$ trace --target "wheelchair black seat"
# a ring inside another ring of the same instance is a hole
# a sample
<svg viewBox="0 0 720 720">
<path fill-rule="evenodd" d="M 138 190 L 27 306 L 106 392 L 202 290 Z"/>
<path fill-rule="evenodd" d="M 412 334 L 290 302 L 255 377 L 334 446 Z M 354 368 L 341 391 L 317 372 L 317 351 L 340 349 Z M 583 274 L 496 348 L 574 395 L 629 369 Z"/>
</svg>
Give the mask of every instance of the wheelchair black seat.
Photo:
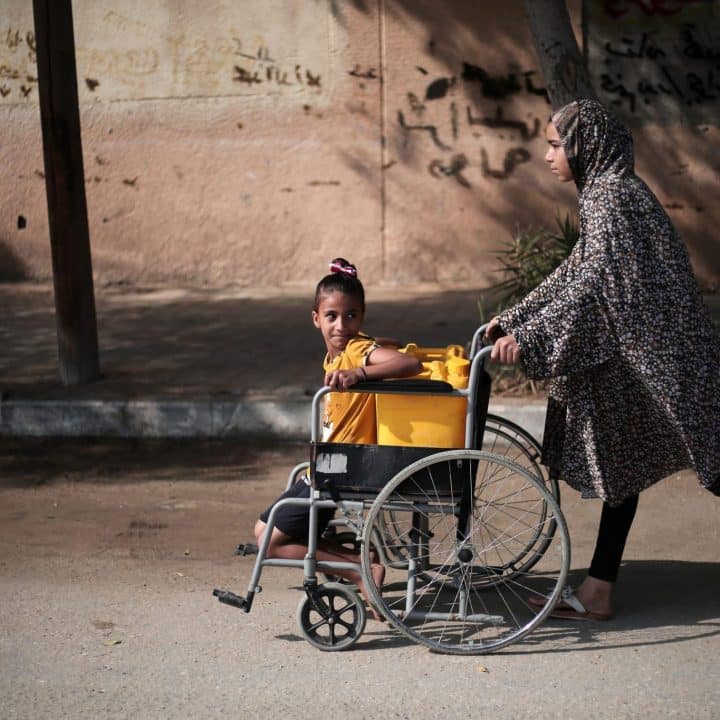
<svg viewBox="0 0 720 720">
<path fill-rule="evenodd" d="M 317 443 L 312 447 L 311 474 L 316 488 L 328 491 L 335 499 L 351 495 L 374 496 L 398 473 L 418 460 L 443 451 L 439 448 L 404 446 L 362 445 L 333 443 Z M 409 495 L 419 494 L 424 495 L 435 494 L 439 497 L 459 497 L 463 490 L 458 486 L 458 477 L 472 478 L 471 461 L 464 460 L 468 465 L 468 473 L 458 473 L 458 468 L 454 468 L 454 472 L 444 472 L 436 466 L 432 475 L 422 472 L 407 481 L 402 492 Z"/>
</svg>

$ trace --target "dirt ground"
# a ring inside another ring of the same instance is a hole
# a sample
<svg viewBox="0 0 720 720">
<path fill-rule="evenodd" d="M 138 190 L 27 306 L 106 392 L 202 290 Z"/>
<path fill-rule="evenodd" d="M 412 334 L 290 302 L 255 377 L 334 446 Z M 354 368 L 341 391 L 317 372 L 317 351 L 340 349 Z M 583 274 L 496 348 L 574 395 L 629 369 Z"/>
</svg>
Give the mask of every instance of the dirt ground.
<svg viewBox="0 0 720 720">
<path fill-rule="evenodd" d="M 717 557 L 720 501 L 699 488 L 692 477 L 678 475 L 644 493 L 628 546 L 618 594 L 617 618 L 607 623 L 548 622 L 522 642 L 489 657 L 436 656 L 372 621 L 354 650 L 323 654 L 301 640 L 295 621 L 300 571 L 267 569 L 262 579 L 264 590 L 249 615 L 219 603 L 210 595 L 214 586 L 245 594 L 253 560 L 232 555 L 237 542 L 251 540 L 253 521 L 284 485 L 290 467 L 307 456 L 305 445 L 249 445 L 213 442 L 5 440 L 0 441 L 0 689 L 3 717 L 213 718 L 228 713 L 240 717 L 315 718 L 324 713 L 353 718 L 423 718 L 472 716 L 502 718 L 717 718 L 720 712 L 716 659 L 720 650 L 720 567 Z M 562 501 L 572 536 L 576 580 L 589 561 L 599 505 L 567 491 Z"/>
</svg>

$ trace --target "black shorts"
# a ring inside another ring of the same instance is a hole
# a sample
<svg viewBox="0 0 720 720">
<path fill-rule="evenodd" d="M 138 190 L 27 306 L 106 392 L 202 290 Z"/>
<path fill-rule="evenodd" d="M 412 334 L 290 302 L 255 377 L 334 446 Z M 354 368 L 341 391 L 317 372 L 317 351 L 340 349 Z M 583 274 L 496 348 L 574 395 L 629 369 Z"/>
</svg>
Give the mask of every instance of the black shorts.
<svg viewBox="0 0 720 720">
<path fill-rule="evenodd" d="M 309 537 L 309 506 L 299 505 L 287 505 L 280 508 L 275 515 L 275 527 L 292 538 L 306 544 Z M 303 480 L 299 480 L 287 490 L 269 507 L 260 516 L 260 520 L 267 524 L 271 510 L 279 500 L 287 498 L 310 498 L 310 488 Z M 318 538 L 326 530 L 334 515 L 334 508 L 320 508 L 318 512 L 318 525 L 317 532 Z"/>
</svg>

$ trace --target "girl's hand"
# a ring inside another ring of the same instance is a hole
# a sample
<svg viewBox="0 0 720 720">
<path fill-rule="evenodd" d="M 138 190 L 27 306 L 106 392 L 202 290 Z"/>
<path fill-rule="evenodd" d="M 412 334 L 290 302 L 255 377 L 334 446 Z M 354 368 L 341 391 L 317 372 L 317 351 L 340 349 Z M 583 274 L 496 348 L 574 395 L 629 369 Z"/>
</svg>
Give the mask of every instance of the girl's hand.
<svg viewBox="0 0 720 720">
<path fill-rule="evenodd" d="M 491 319 L 487 326 L 485 330 L 485 337 L 488 341 L 493 342 L 497 341 L 504 334 L 501 327 L 499 323 L 499 317 L 497 316 Z"/>
<path fill-rule="evenodd" d="M 521 351 L 513 335 L 505 335 L 494 342 L 491 354 L 491 360 L 505 364 L 515 364 L 519 362 L 521 357 Z"/>
<path fill-rule="evenodd" d="M 360 382 L 365 380 L 366 376 L 362 368 L 351 368 L 353 369 L 331 371 L 325 374 L 324 384 L 334 390 L 345 390 Z"/>
</svg>

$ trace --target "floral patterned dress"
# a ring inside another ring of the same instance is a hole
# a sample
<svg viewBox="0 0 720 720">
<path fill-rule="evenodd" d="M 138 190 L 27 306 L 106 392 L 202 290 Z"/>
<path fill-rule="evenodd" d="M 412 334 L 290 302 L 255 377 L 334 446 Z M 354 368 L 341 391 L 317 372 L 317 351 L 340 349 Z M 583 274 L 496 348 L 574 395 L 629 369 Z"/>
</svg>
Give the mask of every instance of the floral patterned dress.
<svg viewBox="0 0 720 720">
<path fill-rule="evenodd" d="M 499 315 L 501 328 L 514 336 L 521 350 L 521 361 L 529 378 L 551 378 L 542 461 L 585 497 L 600 497 L 613 506 L 678 470 L 694 467 L 703 486 L 720 495 L 720 346 L 694 276 L 686 249 L 654 195 L 634 171 L 632 137 L 625 127 L 595 100 L 579 100 L 559 110 L 553 117 L 578 188 L 580 237 L 568 259 L 524 300 Z"/>
</svg>

